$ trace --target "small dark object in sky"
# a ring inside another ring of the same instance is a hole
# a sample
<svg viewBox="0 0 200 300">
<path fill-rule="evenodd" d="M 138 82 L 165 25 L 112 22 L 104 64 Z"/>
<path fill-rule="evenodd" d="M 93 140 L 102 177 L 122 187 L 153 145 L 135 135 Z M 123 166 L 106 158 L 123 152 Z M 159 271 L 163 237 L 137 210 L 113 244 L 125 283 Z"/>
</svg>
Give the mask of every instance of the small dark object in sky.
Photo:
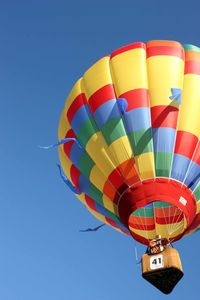
<svg viewBox="0 0 200 300">
<path fill-rule="evenodd" d="M 99 230 L 99 229 L 105 225 L 106 224 L 102 224 L 94 228 L 90 228 L 83 230 L 78 230 L 81 232 L 91 232 Z"/>
</svg>

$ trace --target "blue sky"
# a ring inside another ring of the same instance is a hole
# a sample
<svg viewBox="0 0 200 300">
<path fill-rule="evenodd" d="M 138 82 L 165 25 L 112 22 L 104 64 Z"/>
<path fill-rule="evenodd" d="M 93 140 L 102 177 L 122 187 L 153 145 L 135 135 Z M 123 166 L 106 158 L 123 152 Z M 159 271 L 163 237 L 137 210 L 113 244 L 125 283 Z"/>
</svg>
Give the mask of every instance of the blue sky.
<svg viewBox="0 0 200 300">
<path fill-rule="evenodd" d="M 200 45 L 199 16 L 200 4 L 199 0 L 181 1 L 137 1 L 133 0 L 69 1 L 56 0 L 14 1 L 1 1 L 0 20 L 0 59 L 1 149 L 0 227 L 0 300 L 73 300 L 148 299 L 163 299 L 167 298 L 142 279 L 140 267 L 136 265 L 133 240 L 116 232 L 107 226 L 95 233 L 85 234 L 79 233 L 79 229 L 98 225 L 99 221 L 95 219 L 69 191 L 60 179 L 56 166 L 58 159 L 56 150 L 41 151 L 36 145 L 47 145 L 56 141 L 58 122 L 66 97 L 74 83 L 88 67 L 105 54 L 120 46 L 135 41 L 145 41 L 153 39 L 173 39 L 185 43 Z M 186 299 L 196 294 L 198 289 L 200 264 L 199 257 L 200 242 L 198 233 L 177 243 L 182 259 L 185 275 L 172 294 L 166 297 L 170 299 Z M 138 247 L 139 256 L 144 251 L 144 247 Z"/>
</svg>

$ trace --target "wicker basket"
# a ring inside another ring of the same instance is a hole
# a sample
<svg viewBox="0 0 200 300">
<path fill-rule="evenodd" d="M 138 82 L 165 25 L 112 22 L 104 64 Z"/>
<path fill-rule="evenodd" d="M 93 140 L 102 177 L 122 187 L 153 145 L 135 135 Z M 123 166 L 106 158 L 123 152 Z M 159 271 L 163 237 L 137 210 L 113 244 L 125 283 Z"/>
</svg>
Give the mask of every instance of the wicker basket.
<svg viewBox="0 0 200 300">
<path fill-rule="evenodd" d="M 142 258 L 142 276 L 161 291 L 166 294 L 170 293 L 178 282 L 183 276 L 183 272 L 181 262 L 178 251 L 174 248 L 170 247 L 159 253 L 154 255 L 144 254 Z"/>
</svg>

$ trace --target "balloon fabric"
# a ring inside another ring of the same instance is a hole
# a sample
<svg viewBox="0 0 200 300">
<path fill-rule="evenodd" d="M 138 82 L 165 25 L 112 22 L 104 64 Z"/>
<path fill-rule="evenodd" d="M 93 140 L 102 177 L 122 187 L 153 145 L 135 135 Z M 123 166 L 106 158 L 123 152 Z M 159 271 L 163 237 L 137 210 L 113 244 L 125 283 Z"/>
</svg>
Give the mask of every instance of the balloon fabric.
<svg viewBox="0 0 200 300">
<path fill-rule="evenodd" d="M 150 41 L 146 43 L 138 42 L 120 48 L 105 56 L 92 65 L 75 84 L 68 97 L 60 120 L 58 136 L 60 142 L 58 146 L 61 165 L 64 173 L 73 191 L 81 194 L 77 196 L 94 216 L 119 231 L 131 236 L 143 244 L 147 244 L 158 235 L 170 241 L 175 241 L 198 230 L 200 226 L 200 123 L 200 48 L 192 45 L 183 45 L 174 41 Z"/>
</svg>

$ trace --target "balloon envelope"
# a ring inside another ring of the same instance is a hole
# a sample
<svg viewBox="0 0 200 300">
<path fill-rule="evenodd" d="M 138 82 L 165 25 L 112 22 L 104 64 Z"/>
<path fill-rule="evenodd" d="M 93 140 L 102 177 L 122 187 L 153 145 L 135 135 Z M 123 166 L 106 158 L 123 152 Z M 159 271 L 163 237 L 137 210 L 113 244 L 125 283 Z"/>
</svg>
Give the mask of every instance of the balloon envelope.
<svg viewBox="0 0 200 300">
<path fill-rule="evenodd" d="M 72 184 L 81 194 L 76 196 L 82 201 L 92 214 L 105 223 L 126 234 L 131 235 L 140 242 L 146 244 L 157 235 L 174 241 L 189 233 L 196 231 L 200 225 L 200 139 L 200 49 L 192 45 L 183 46 L 179 43 L 174 41 L 151 41 L 146 44 L 139 42 L 122 47 L 102 58 L 89 68 L 82 77 L 77 81 L 69 95 L 62 113 L 59 126 L 59 140 L 67 139 L 67 142 L 59 146 L 59 154 L 61 165 L 66 176 Z"/>
</svg>

